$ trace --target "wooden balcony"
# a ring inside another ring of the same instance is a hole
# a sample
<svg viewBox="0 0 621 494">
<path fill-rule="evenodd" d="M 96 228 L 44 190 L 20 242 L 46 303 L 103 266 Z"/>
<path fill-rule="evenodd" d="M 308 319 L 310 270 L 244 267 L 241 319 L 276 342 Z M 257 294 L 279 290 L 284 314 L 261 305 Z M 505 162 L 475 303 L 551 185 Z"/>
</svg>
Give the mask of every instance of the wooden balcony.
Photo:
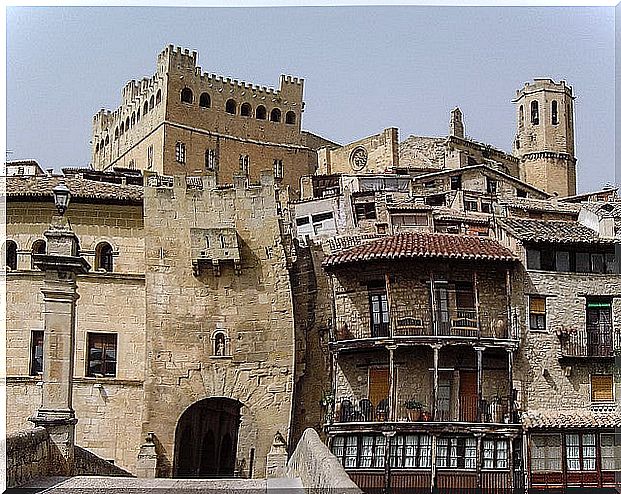
<svg viewBox="0 0 621 494">
<path fill-rule="evenodd" d="M 456 309 L 437 314 L 435 318 L 433 312 L 429 307 L 397 307 L 390 310 L 387 319 L 379 322 L 374 322 L 369 311 L 363 314 L 355 313 L 337 315 L 334 336 L 334 341 L 340 341 L 383 338 L 405 339 L 410 338 L 432 338 L 499 339 L 516 339 L 514 325 L 510 324 L 506 313 L 501 310 L 495 311 L 477 311 L 473 309 Z"/>
</svg>

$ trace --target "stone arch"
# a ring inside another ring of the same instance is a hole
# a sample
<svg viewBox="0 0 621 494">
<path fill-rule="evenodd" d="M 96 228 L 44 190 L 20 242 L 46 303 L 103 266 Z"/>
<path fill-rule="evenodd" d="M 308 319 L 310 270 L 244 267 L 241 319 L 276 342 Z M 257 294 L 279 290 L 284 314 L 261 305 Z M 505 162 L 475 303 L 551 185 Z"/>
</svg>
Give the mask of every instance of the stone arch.
<svg viewBox="0 0 621 494">
<path fill-rule="evenodd" d="M 148 101 L 145 101 L 143 109 L 143 115 L 146 115 L 148 113 L 149 109 L 149 105 Z"/>
<path fill-rule="evenodd" d="M 46 254 L 47 248 L 46 241 L 42 239 L 37 239 L 37 240 L 33 242 L 31 250 L 31 269 L 35 269 L 34 260 L 34 255 L 39 254 Z"/>
<path fill-rule="evenodd" d="M 247 117 L 251 116 L 252 112 L 252 108 L 250 104 L 246 102 L 241 105 L 240 110 L 240 115 L 246 117 Z"/>
<path fill-rule="evenodd" d="M 161 89 L 158 89 L 157 94 L 156 92 L 156 97 L 155 104 L 157 105 L 161 103 L 162 98 L 162 94 Z"/>
<path fill-rule="evenodd" d="M 17 270 L 17 245 L 15 241 L 8 239 L 5 243 L 2 248 L 2 257 L 6 267 L 7 267 L 11 270 Z"/>
<path fill-rule="evenodd" d="M 285 119 L 285 123 L 288 124 L 295 124 L 296 122 L 296 116 L 295 112 L 291 111 L 288 111 L 286 114 Z"/>
<path fill-rule="evenodd" d="M 108 272 L 113 272 L 113 248 L 108 242 L 104 241 L 97 244 L 95 251 L 95 270 L 102 270 Z"/>
<path fill-rule="evenodd" d="M 154 96 L 152 95 L 149 100 L 149 110 L 153 110 L 154 106 Z"/>
<path fill-rule="evenodd" d="M 211 98 L 208 92 L 202 92 L 199 98 L 199 107 L 206 108 L 210 108 L 211 106 Z"/>
<path fill-rule="evenodd" d="M 226 101 L 225 109 L 226 113 L 233 114 L 235 114 L 237 110 L 237 104 L 235 100 L 234 99 L 230 99 Z"/>
<path fill-rule="evenodd" d="M 181 102 L 190 104 L 193 103 L 193 93 L 191 89 L 187 87 L 185 87 L 181 92 L 180 96 Z"/>
<path fill-rule="evenodd" d="M 257 119 L 262 120 L 266 120 L 267 116 L 267 112 L 265 107 L 266 106 L 261 105 L 257 106 L 255 114 L 256 118 Z"/>
<path fill-rule="evenodd" d="M 273 108 L 270 114 L 270 121 L 275 122 L 280 122 L 281 120 L 281 110 L 277 108 Z"/>
<path fill-rule="evenodd" d="M 175 477 L 211 478 L 226 477 L 233 477 L 236 461 L 236 454 L 241 418 L 242 403 L 234 399 L 222 397 L 209 397 L 198 401 L 186 408 L 178 420 L 175 433 L 173 475 Z"/>
</svg>

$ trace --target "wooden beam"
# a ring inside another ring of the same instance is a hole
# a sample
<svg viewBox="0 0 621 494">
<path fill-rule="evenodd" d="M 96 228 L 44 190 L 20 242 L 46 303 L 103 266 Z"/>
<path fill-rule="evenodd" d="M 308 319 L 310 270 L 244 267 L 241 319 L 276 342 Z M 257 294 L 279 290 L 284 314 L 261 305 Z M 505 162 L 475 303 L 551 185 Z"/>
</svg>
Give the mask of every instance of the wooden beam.
<svg viewBox="0 0 621 494">
<path fill-rule="evenodd" d="M 475 347 L 476 354 L 477 358 L 477 422 L 481 422 L 482 416 L 482 362 L 484 347 Z"/>
<path fill-rule="evenodd" d="M 439 355 L 440 345 L 432 345 L 433 351 L 433 357 L 434 361 L 433 366 L 433 386 L 432 409 L 432 417 L 434 421 L 437 421 L 437 407 L 438 385 L 438 373 Z"/>
</svg>

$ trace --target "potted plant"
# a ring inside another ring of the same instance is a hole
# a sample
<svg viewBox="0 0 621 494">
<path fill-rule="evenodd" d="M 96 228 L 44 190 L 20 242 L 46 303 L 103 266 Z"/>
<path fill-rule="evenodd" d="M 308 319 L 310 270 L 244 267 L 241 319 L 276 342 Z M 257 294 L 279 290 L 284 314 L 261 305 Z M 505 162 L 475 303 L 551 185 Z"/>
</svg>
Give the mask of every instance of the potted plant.
<svg viewBox="0 0 621 494">
<path fill-rule="evenodd" d="M 404 403 L 404 407 L 406 408 L 409 421 L 416 421 L 420 420 L 422 410 L 423 410 L 424 406 L 422 403 L 415 400 L 406 400 Z"/>
<path fill-rule="evenodd" d="M 560 325 L 555 331 L 555 333 L 559 339 L 564 339 L 569 338 L 569 336 L 574 334 L 578 332 L 576 328 L 569 328 L 563 325 Z"/>
<path fill-rule="evenodd" d="M 431 419 L 431 413 L 427 411 L 422 411 L 421 416 L 422 421 L 430 421 Z"/>
</svg>

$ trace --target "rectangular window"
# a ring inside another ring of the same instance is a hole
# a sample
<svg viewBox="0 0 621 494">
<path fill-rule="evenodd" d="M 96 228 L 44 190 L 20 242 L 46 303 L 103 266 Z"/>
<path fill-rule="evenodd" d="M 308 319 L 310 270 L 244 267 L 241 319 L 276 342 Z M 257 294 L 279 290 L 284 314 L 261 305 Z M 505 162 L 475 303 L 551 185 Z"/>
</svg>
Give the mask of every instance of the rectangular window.
<svg viewBox="0 0 621 494">
<path fill-rule="evenodd" d="M 88 333 L 87 337 L 88 341 L 87 346 L 88 350 L 87 357 L 87 377 L 116 377 L 117 351 L 117 334 L 113 333 Z"/>
<path fill-rule="evenodd" d="M 212 149 L 207 149 L 205 152 L 205 166 L 206 170 L 214 171 L 216 168 L 216 150 Z"/>
<path fill-rule="evenodd" d="M 407 435 L 398 435 L 393 438 L 391 444 L 390 457 L 391 467 L 396 468 L 431 468 L 431 436 L 424 434 L 409 434 Z"/>
<path fill-rule="evenodd" d="M 451 190 L 460 190 L 462 187 L 461 176 L 459 175 L 455 175 L 457 176 L 452 176 L 450 177 L 451 183 Z"/>
<path fill-rule="evenodd" d="M 555 271 L 555 252 L 552 250 L 541 250 L 541 269 L 548 271 Z"/>
<path fill-rule="evenodd" d="M 450 437 L 452 438 L 440 437 L 437 441 L 437 452 L 436 467 L 441 468 L 476 469 L 476 459 L 477 455 L 476 440 L 473 438 Z"/>
<path fill-rule="evenodd" d="M 477 201 L 465 200 L 464 203 L 464 207 L 466 211 L 471 211 L 475 212 L 478 211 L 478 205 Z"/>
<path fill-rule="evenodd" d="M 384 435 L 364 435 L 361 437 L 360 450 L 360 455 L 359 468 L 384 468 L 385 455 L 386 439 Z"/>
<path fill-rule="evenodd" d="M 497 192 L 497 181 L 489 178 L 487 178 L 487 192 L 490 194 L 496 194 Z"/>
<path fill-rule="evenodd" d="M 621 433 L 601 433 L 600 438 L 601 468 L 605 471 L 621 471 Z"/>
<path fill-rule="evenodd" d="M 181 142 L 177 142 L 175 148 L 175 158 L 178 163 L 185 164 L 186 160 L 186 149 L 185 144 Z"/>
<path fill-rule="evenodd" d="M 565 452 L 568 471 L 594 471 L 596 462 L 595 434 L 591 433 L 575 433 L 573 434 L 566 434 L 565 439 Z"/>
<path fill-rule="evenodd" d="M 44 331 L 31 331 L 31 345 L 30 368 L 30 375 L 34 375 L 33 376 L 42 374 L 43 370 L 43 349 Z"/>
<path fill-rule="evenodd" d="M 590 258 L 589 253 L 577 252 L 576 255 L 576 272 L 580 272 L 587 273 L 590 271 Z"/>
<path fill-rule="evenodd" d="M 604 273 L 605 271 L 604 258 L 604 254 L 598 253 L 591 253 L 591 272 L 596 273 Z"/>
<path fill-rule="evenodd" d="M 614 402 L 613 389 L 614 383 L 612 373 L 607 375 L 591 375 L 591 400 L 593 403 L 602 402 Z"/>
<path fill-rule="evenodd" d="M 541 268 L 541 255 L 539 250 L 535 249 L 527 249 L 526 253 L 527 255 L 527 269 L 540 270 Z"/>
<path fill-rule="evenodd" d="M 529 312 L 530 330 L 546 330 L 546 300 L 544 297 L 534 296 L 529 296 Z"/>
<path fill-rule="evenodd" d="M 424 214 L 403 214 L 399 215 L 392 215 L 392 221 L 393 225 L 398 226 L 428 226 L 428 216 Z"/>
<path fill-rule="evenodd" d="M 149 169 L 149 170 L 153 168 L 153 145 L 149 145 L 151 146 L 148 146 L 147 155 L 147 169 Z"/>
<path fill-rule="evenodd" d="M 508 446 L 508 441 L 505 439 L 485 439 L 483 442 L 483 469 L 508 469 L 509 466 L 508 461 L 508 455 L 509 451 Z"/>
<path fill-rule="evenodd" d="M 302 217 L 296 218 L 296 222 L 297 226 L 300 226 L 305 225 L 310 223 L 310 217 L 306 216 L 304 217 Z"/>
<path fill-rule="evenodd" d="M 565 251 L 556 251 L 556 271 L 566 272 L 570 272 L 570 256 L 569 252 Z"/>
<path fill-rule="evenodd" d="M 588 298 L 586 302 L 586 316 L 587 356 L 613 356 L 612 307 L 612 300 L 609 298 Z"/>
<path fill-rule="evenodd" d="M 282 179 L 284 171 L 283 164 L 282 160 L 274 160 L 273 163 L 274 178 L 278 179 Z"/>
<path fill-rule="evenodd" d="M 561 438 L 560 434 L 542 434 L 540 435 L 532 435 L 530 441 L 530 454 L 531 470 L 534 472 L 561 472 Z"/>
<path fill-rule="evenodd" d="M 357 221 L 363 220 L 376 219 L 376 210 L 374 202 L 366 202 L 364 203 L 358 203 L 354 205 L 355 215 Z"/>
<path fill-rule="evenodd" d="M 486 202 L 482 202 L 481 205 L 481 212 L 486 213 L 491 213 L 491 203 Z"/>
<path fill-rule="evenodd" d="M 521 189 L 517 189 L 516 192 L 516 196 L 521 198 L 525 198 L 527 197 L 527 193 L 525 190 Z"/>
<path fill-rule="evenodd" d="M 605 255 L 606 273 L 610 274 L 614 274 L 619 272 L 618 270 L 618 266 L 617 261 L 615 255 L 615 253 L 606 253 Z"/>
</svg>

